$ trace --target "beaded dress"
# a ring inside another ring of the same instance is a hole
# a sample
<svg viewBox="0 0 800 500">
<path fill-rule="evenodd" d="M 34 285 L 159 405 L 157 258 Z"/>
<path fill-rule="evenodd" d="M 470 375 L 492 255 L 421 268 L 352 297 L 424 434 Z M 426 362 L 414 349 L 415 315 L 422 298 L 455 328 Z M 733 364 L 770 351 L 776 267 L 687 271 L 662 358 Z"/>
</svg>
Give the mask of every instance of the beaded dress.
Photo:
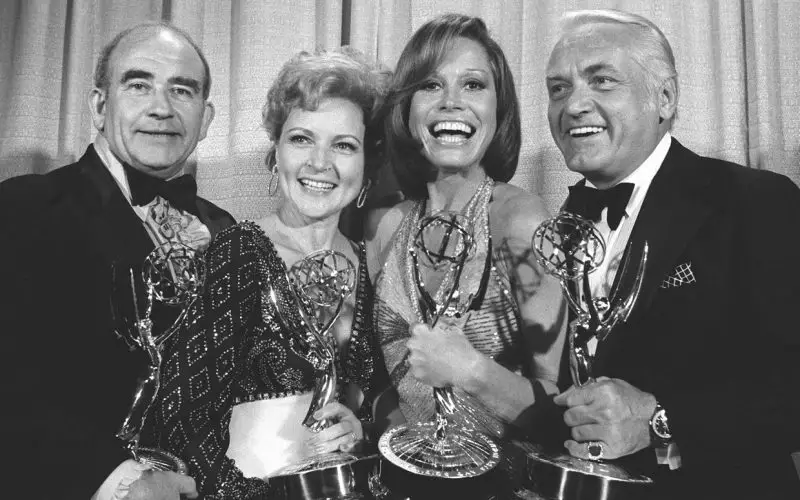
<svg viewBox="0 0 800 500">
<path fill-rule="evenodd" d="M 277 319 L 277 311 L 266 295 L 269 282 L 285 305 L 282 309 L 289 325 L 299 325 L 299 315 L 290 304 L 286 267 L 270 240 L 256 224 L 244 221 L 221 232 L 206 251 L 208 274 L 204 294 L 193 303 L 181 328 L 165 347 L 161 387 L 151 413 L 148 440 L 185 460 L 203 498 L 273 498 L 268 482 L 256 477 L 246 477 L 229 455 L 231 419 L 235 407 L 256 403 L 275 404 L 272 408 L 278 413 L 287 409 L 283 417 L 300 421 L 306 413 L 315 382 L 313 366 L 295 331 L 285 331 Z M 359 258 L 352 331 L 345 356 L 336 353 L 340 383 L 356 383 L 366 396 L 358 416 L 367 415 L 373 396 L 373 375 L 377 351 L 371 326 L 371 288 L 363 243 L 359 247 Z M 278 435 L 282 430 L 276 417 L 274 433 Z M 247 442 L 247 437 L 238 439 L 237 447 Z M 271 450 L 279 455 L 286 450 Z M 300 423 L 289 422 L 297 429 Z M 271 414 L 261 411 L 265 419 Z"/>
<path fill-rule="evenodd" d="M 474 232 L 476 248 L 471 257 L 466 261 L 459 288 L 461 296 L 472 296 L 470 311 L 459 321 L 464 334 L 478 351 L 510 370 L 527 376 L 530 371 L 530 358 L 525 356 L 526 351 L 520 331 L 519 307 L 510 291 L 510 283 L 504 262 L 495 258 L 489 228 L 489 208 L 494 184 L 491 179 L 486 179 L 462 212 Z M 435 409 L 432 388 L 416 379 L 409 371 L 407 343 L 410 336 L 409 325 L 421 321 L 418 290 L 413 277 L 412 260 L 409 255 L 420 219 L 425 215 L 425 200 L 415 202 L 400 223 L 382 270 L 376 280 L 374 321 L 375 329 L 392 384 L 397 388 L 402 413 L 409 422 L 423 422 L 433 419 Z M 453 419 L 462 424 L 497 437 L 505 435 L 508 425 L 475 398 L 458 388 L 453 388 L 459 407 Z M 440 325 L 454 320 L 443 318 Z"/>
</svg>

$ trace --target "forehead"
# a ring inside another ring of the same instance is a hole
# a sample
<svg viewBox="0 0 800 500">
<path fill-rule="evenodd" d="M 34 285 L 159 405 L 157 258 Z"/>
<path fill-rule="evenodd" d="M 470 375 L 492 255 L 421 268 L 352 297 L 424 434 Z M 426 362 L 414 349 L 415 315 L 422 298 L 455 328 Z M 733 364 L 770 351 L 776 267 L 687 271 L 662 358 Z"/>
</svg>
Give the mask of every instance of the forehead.
<svg viewBox="0 0 800 500">
<path fill-rule="evenodd" d="M 333 135 L 348 134 L 362 136 L 365 129 L 362 108 L 348 99 L 340 98 L 328 98 L 320 101 L 316 110 L 312 111 L 296 107 L 292 109 L 287 118 L 284 128 L 301 127 L 311 129 L 315 131 L 329 133 Z"/>
<path fill-rule="evenodd" d="M 492 72 L 488 54 L 484 47 L 481 44 L 474 40 L 462 37 L 454 39 L 452 45 L 445 54 L 437 69 L 440 70 L 450 67 L 456 67 L 457 69 L 468 70 L 474 69 Z"/>
<path fill-rule="evenodd" d="M 167 29 L 161 28 L 148 28 L 131 33 L 121 41 L 112 54 L 111 63 L 111 71 L 115 81 L 120 74 L 130 69 L 141 69 L 151 72 L 157 77 L 163 77 L 180 76 L 194 78 L 201 82 L 204 77 L 204 68 L 201 59 L 193 47 L 181 36 Z"/>
<path fill-rule="evenodd" d="M 551 54 L 547 68 L 547 77 L 574 69 L 580 72 L 599 65 L 610 66 L 622 69 L 631 63 L 635 62 L 631 54 L 632 44 L 636 43 L 636 34 L 629 28 L 623 25 L 607 23 L 600 23 L 576 27 L 563 35 L 556 44 Z"/>
</svg>

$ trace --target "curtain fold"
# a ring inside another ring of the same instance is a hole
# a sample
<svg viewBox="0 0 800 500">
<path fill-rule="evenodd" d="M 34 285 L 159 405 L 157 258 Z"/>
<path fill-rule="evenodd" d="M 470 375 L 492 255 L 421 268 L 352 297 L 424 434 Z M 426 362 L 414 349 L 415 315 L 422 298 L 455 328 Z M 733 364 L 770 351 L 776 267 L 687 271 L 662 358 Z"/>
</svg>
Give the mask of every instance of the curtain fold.
<svg viewBox="0 0 800 500">
<path fill-rule="evenodd" d="M 786 174 L 800 185 L 800 35 L 794 26 L 800 17 L 800 3 L 796 0 L 673 0 L 669 2 L 632 0 L 297 0 L 290 2 L 275 0 L 13 0 L 0 3 L 0 179 L 31 172 L 42 173 L 77 159 L 94 136 L 86 99 L 98 51 L 116 32 L 138 22 L 166 19 L 189 32 L 206 52 L 212 71 L 211 99 L 217 112 L 206 139 L 200 143 L 189 167 L 195 170 L 201 194 L 232 212 L 237 218 L 261 218 L 281 201 L 266 194 L 270 176 L 263 162 L 269 142 L 261 124 L 261 111 L 269 86 L 283 63 L 299 50 L 337 47 L 343 40 L 392 68 L 412 32 L 433 16 L 445 12 L 461 12 L 482 17 L 505 52 L 514 74 L 522 111 L 523 146 L 517 173 L 511 183 L 541 194 L 551 210 L 556 210 L 566 195 L 566 187 L 579 178 L 567 170 L 551 138 L 546 117 L 547 99 L 543 72 L 556 37 L 559 17 L 566 11 L 583 8 L 619 8 L 645 15 L 663 29 L 675 50 L 680 82 L 679 118 L 672 133 L 696 152 Z"/>
</svg>

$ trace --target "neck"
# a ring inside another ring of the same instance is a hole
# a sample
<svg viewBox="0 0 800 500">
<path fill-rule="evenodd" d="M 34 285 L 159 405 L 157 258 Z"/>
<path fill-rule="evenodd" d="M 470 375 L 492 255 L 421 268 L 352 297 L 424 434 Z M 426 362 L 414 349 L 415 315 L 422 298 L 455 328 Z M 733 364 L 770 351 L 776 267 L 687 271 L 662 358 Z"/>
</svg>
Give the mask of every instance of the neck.
<svg viewBox="0 0 800 500">
<path fill-rule="evenodd" d="M 304 255 L 320 249 L 333 249 L 335 240 L 340 233 L 338 229 L 339 215 L 334 216 L 319 220 L 309 220 L 293 213 L 284 205 L 274 214 L 275 230 L 285 236 L 286 242 L 290 244 L 292 249 Z"/>
<path fill-rule="evenodd" d="M 487 177 L 483 168 L 479 166 L 465 171 L 449 174 L 440 172 L 436 181 L 427 183 L 429 212 L 433 213 L 440 210 L 461 211 L 473 196 L 481 184 Z"/>
</svg>

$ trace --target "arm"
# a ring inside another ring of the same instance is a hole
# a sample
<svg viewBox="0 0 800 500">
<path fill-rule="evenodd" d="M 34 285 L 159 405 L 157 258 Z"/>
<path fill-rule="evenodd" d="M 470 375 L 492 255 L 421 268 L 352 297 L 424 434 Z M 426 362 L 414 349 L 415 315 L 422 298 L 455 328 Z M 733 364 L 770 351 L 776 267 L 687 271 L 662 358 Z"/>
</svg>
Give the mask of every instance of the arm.
<svg viewBox="0 0 800 500">
<path fill-rule="evenodd" d="M 126 386 L 114 382 L 124 382 L 128 373 L 125 366 L 118 367 L 113 364 L 119 357 L 107 355 L 107 332 L 98 326 L 97 289 L 87 261 L 91 257 L 76 243 L 56 188 L 48 176 L 31 175 L 13 178 L 0 183 L 0 311 L 3 352 L 8 355 L 0 368 L 0 397 L 9 405 L 0 418 L 0 442 L 14 451 L 14 460 L 6 460 L 4 475 L 15 480 L 7 495 L 24 499 L 40 491 L 42 472 L 47 473 L 49 490 L 65 497 L 89 498 L 113 469 L 128 457 L 109 425 L 117 417 L 107 403 L 96 395 L 104 388 L 126 391 Z M 80 468 L 64 465 L 70 460 L 82 462 Z M 97 371 L 106 369 L 103 381 L 97 380 Z"/>
<path fill-rule="evenodd" d="M 235 278 L 242 268 L 247 268 L 254 256 L 251 240 L 234 232 L 222 233 L 209 249 L 206 257 L 211 274 L 208 279 L 206 293 L 195 302 L 187 315 L 184 325 L 165 350 L 162 378 L 163 382 L 154 406 L 156 410 L 152 428 L 156 445 L 178 455 L 186 461 L 190 472 L 197 482 L 198 490 L 207 498 L 259 498 L 267 493 L 270 486 L 259 478 L 246 478 L 226 454 L 229 443 L 229 423 L 234 402 L 233 387 L 244 366 L 242 346 L 247 338 L 266 334 L 257 322 L 260 316 L 260 283 L 258 279 L 244 282 Z"/>
<path fill-rule="evenodd" d="M 412 205 L 412 201 L 404 201 L 390 208 L 378 208 L 370 210 L 366 217 L 364 235 L 367 248 L 367 258 L 371 281 L 374 284 L 383 267 L 383 263 L 388 252 L 394 236 L 403 218 Z"/>
<path fill-rule="evenodd" d="M 512 186 L 500 184 L 496 189 L 490 220 L 497 261 L 503 266 L 510 280 L 511 290 L 519 306 L 522 332 L 530 361 L 530 378 L 515 374 L 486 357 L 481 357 L 463 387 L 499 414 L 511 420 L 517 419 L 521 413 L 536 402 L 532 381 L 546 394 L 551 395 L 558 392 L 556 385 L 566 331 L 566 310 L 558 281 L 546 274 L 537 263 L 531 248 L 531 240 L 536 227 L 549 216 L 540 199 Z"/>
<path fill-rule="evenodd" d="M 798 449 L 796 424 L 798 416 L 796 389 L 800 379 L 796 361 L 800 348 L 793 311 L 800 296 L 800 268 L 792 264 L 794 250 L 800 243 L 798 232 L 788 230 L 800 216 L 800 191 L 788 179 L 771 175 L 755 178 L 748 174 L 720 190 L 729 194 L 723 219 L 710 219 L 701 236 L 711 238 L 714 261 L 726 262 L 723 290 L 712 285 L 707 274 L 701 297 L 692 296 L 680 305 L 695 319 L 687 323 L 670 311 L 662 311 L 653 321 L 668 321 L 668 332 L 681 337 L 676 345 L 685 347 L 681 352 L 671 349 L 681 359 L 656 377 L 645 392 L 623 380 L 602 378 L 580 389 L 572 388 L 556 398 L 556 403 L 569 407 L 564 417 L 575 441 L 601 440 L 609 444 L 606 458 L 628 455 L 651 445 L 648 423 L 657 401 L 664 407 L 687 474 L 725 464 L 732 468 L 731 457 L 736 457 L 736 464 L 748 464 L 748 474 L 757 478 L 761 472 L 776 477 L 782 473 L 763 471 L 754 474 L 755 467 L 773 468 L 779 460 L 784 467 L 783 473 L 791 476 L 789 452 Z M 569 441 L 566 445 L 575 456 L 586 456 L 586 448 Z"/>
<path fill-rule="evenodd" d="M 412 337 L 407 344 L 410 352 L 409 363 L 414 376 L 431 385 L 439 387 L 449 385 L 459 387 L 477 398 L 497 415 L 509 421 L 514 421 L 536 401 L 537 395 L 557 393 L 556 384 L 565 331 L 564 324 L 565 312 L 558 283 L 543 274 L 536 264 L 530 246 L 531 237 L 539 222 L 544 219 L 546 212 L 538 199 L 512 186 L 500 185 L 496 189 L 490 216 L 492 236 L 498 261 L 510 278 L 512 292 L 520 310 L 520 325 L 530 361 L 530 375 L 539 390 L 535 390 L 531 378 L 513 372 L 477 351 L 463 334 L 438 325 L 433 330 L 422 324 L 412 325 Z"/>
<path fill-rule="evenodd" d="M 736 234 L 737 263 L 735 280 L 742 285 L 737 287 L 739 308 L 734 319 L 728 322 L 734 331 L 726 333 L 735 335 L 720 354 L 731 355 L 719 377 L 709 377 L 683 393 L 666 396 L 655 394 L 668 413 L 671 427 L 685 463 L 711 461 L 740 449 L 780 450 L 782 454 L 800 449 L 797 427 L 800 412 L 797 388 L 800 383 L 800 368 L 797 362 L 800 352 L 796 312 L 800 295 L 800 268 L 796 263 L 796 250 L 800 244 L 800 233 L 794 229 L 800 216 L 800 189 L 784 176 L 764 175 L 757 179 L 745 177 L 737 187 L 739 206 L 734 216 L 739 223 Z"/>
</svg>

